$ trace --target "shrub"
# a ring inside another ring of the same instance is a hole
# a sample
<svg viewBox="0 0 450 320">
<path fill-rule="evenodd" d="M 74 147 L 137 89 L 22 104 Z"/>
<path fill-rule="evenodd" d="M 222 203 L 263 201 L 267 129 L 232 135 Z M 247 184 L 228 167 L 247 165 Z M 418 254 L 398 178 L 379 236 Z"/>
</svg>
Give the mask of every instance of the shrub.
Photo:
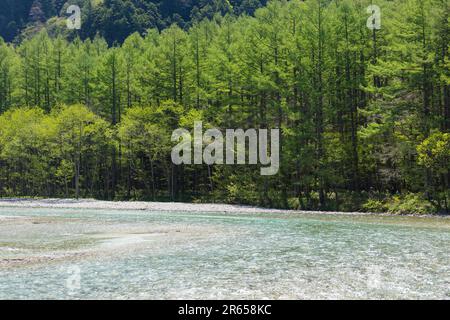
<svg viewBox="0 0 450 320">
<path fill-rule="evenodd" d="M 432 214 L 436 213 L 436 209 L 430 202 L 425 199 L 420 195 L 416 194 L 408 194 L 402 198 L 398 196 L 394 196 L 388 203 L 388 212 L 394 214 Z"/>
<path fill-rule="evenodd" d="M 292 197 L 288 199 L 288 209 L 297 210 L 301 209 L 300 202 L 299 198 L 297 197 Z"/>
<path fill-rule="evenodd" d="M 374 199 L 368 199 L 362 206 L 361 208 L 363 212 L 382 213 L 384 213 L 388 211 L 388 208 L 384 202 L 380 200 Z"/>
</svg>

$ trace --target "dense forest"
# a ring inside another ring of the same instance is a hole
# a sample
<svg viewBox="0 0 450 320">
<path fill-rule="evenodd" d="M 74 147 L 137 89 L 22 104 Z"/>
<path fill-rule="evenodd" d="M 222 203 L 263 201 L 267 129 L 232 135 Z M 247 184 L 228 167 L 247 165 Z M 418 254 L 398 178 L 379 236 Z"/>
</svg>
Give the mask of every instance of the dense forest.
<svg viewBox="0 0 450 320">
<path fill-rule="evenodd" d="M 99 34 L 110 44 L 117 42 L 122 43 L 126 37 L 135 32 L 142 34 L 149 28 L 163 29 L 174 23 L 183 28 L 188 28 L 193 22 L 212 17 L 217 14 L 253 14 L 256 9 L 264 5 L 268 0 L 134 0 L 1 0 L 0 5 L 0 35 L 6 41 L 19 40 L 32 36 L 44 27 L 53 34 L 65 32 L 73 37 L 78 35 L 81 39 L 92 38 Z M 80 32 L 70 33 L 65 27 L 66 10 L 70 4 L 76 4 L 81 8 L 83 23 L 83 27 Z"/>
<path fill-rule="evenodd" d="M 377 0 L 381 15 L 381 29 L 367 28 L 372 0 L 293 1 L 271 1 L 251 15 L 226 12 L 191 21 L 189 27 L 173 24 L 161 30 L 152 25 L 144 32 L 131 33 L 123 42 L 106 40 L 107 32 L 91 37 L 76 36 L 68 40 L 65 34 L 52 33 L 45 27 L 16 43 L 0 42 L 0 196 L 87 197 L 115 200 L 217 201 L 287 208 L 405 213 L 448 212 L 450 165 L 450 102 L 449 2 L 445 0 Z M 205 127 L 230 128 L 281 128 L 281 165 L 276 176 L 260 176 L 259 165 L 174 165 L 171 161 L 171 132 L 180 127 L 192 130 L 194 121 L 202 120 Z M 121 17 L 108 17 L 106 24 L 120 24 Z"/>
</svg>

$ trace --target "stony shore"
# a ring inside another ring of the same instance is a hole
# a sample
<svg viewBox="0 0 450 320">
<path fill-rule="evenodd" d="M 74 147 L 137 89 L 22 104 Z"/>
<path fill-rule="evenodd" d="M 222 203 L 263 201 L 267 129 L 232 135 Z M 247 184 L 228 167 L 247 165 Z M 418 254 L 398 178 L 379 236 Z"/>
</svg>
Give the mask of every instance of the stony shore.
<svg viewBox="0 0 450 320">
<path fill-rule="evenodd" d="M 0 207 L 46 208 L 98 209 L 115 210 L 136 210 L 172 212 L 182 211 L 193 212 L 213 212 L 236 213 L 308 213 L 335 214 L 367 214 L 359 212 L 338 212 L 286 210 L 264 208 L 251 206 L 223 204 L 201 203 L 162 202 L 145 202 L 123 201 L 102 201 L 91 199 L 82 199 L 78 200 L 72 199 L 36 199 L 14 198 L 0 199 Z"/>
<path fill-rule="evenodd" d="M 136 210 L 166 212 L 210 212 L 233 213 L 279 213 L 302 214 L 339 215 L 363 215 L 392 216 L 392 214 L 386 213 L 347 212 L 331 211 L 309 211 L 265 208 L 252 206 L 214 203 L 193 203 L 171 202 L 154 202 L 132 201 L 103 201 L 92 199 L 45 199 L 23 198 L 0 198 L 0 208 L 10 207 L 29 208 L 49 208 L 80 209 L 93 210 L 97 209 L 104 210 Z M 450 218 L 448 215 L 416 215 L 412 214 L 403 216 L 426 217 L 433 217 Z"/>
</svg>

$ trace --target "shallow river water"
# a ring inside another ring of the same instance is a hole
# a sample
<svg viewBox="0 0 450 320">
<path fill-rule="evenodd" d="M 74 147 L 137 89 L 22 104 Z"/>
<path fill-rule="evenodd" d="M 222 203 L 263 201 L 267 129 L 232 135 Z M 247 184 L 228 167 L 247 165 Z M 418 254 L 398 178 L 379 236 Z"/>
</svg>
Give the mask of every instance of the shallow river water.
<svg viewBox="0 0 450 320">
<path fill-rule="evenodd" d="M 162 212 L 105 210 L 0 208 L 0 299 L 269 299 L 450 299 L 450 219 L 437 217 L 433 218 L 345 215 L 214 213 Z"/>
</svg>

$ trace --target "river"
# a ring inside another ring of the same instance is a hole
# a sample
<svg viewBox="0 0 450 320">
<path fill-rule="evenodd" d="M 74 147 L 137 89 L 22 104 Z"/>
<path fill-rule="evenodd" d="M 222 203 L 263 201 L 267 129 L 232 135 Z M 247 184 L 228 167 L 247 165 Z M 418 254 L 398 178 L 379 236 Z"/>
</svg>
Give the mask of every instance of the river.
<svg viewBox="0 0 450 320">
<path fill-rule="evenodd" d="M 139 210 L 39 209 L 2 207 L 0 211 L 0 299 L 450 299 L 450 219 L 439 217 L 414 217 L 337 214 L 333 215 L 288 213 L 159 212 Z"/>
</svg>

